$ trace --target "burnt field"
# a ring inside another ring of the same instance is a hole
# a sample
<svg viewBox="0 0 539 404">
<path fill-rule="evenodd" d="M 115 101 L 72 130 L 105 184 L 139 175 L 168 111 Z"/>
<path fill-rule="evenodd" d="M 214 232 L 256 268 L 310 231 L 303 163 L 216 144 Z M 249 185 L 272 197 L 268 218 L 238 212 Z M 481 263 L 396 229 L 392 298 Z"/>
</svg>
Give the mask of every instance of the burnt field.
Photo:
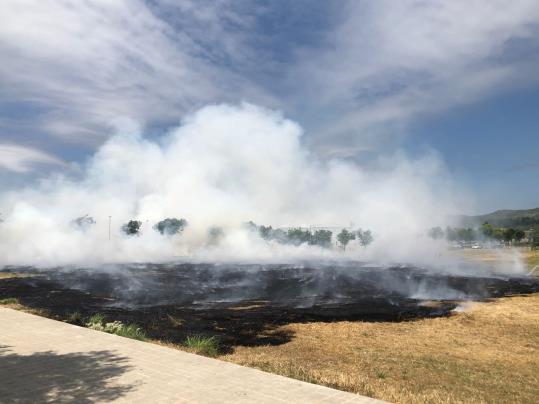
<svg viewBox="0 0 539 404">
<path fill-rule="evenodd" d="M 533 277 L 494 276 L 481 268 L 454 274 L 407 266 L 379 268 L 355 263 L 340 264 L 264 265 L 230 264 L 149 264 L 105 266 L 98 268 L 58 268 L 43 270 L 27 267 L 5 267 L 3 271 L 25 275 L 0 280 L 0 298 L 16 298 L 24 307 L 45 311 L 50 317 L 67 320 L 75 312 L 83 319 L 100 312 L 110 321 L 117 320 L 142 326 L 148 337 L 180 344 L 188 335 L 218 336 L 222 352 L 229 352 L 236 346 L 280 345 L 293 339 L 292 332 L 283 330 L 282 326 L 292 323 L 347 321 L 392 322 L 431 317 L 448 316 L 462 301 L 480 300 L 539 291 L 539 280 Z"/>
</svg>

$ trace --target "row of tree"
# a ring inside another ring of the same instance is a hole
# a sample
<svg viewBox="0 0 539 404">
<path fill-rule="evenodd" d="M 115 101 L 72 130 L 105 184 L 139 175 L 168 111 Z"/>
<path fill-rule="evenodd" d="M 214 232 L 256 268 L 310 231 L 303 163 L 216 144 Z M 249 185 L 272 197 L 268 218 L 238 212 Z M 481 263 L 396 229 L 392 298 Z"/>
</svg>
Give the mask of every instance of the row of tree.
<svg viewBox="0 0 539 404">
<path fill-rule="evenodd" d="M 332 245 L 333 232 L 326 229 L 318 229 L 314 230 L 303 228 L 291 228 L 287 230 L 279 229 L 275 229 L 271 226 L 257 225 L 253 222 L 249 222 L 245 225 L 253 231 L 258 233 L 263 240 L 272 240 L 284 244 L 289 244 L 298 245 L 302 244 L 315 245 L 328 248 Z M 353 240 L 357 239 L 360 245 L 365 246 L 369 245 L 373 240 L 372 231 L 359 229 L 355 231 L 350 231 L 346 229 L 342 229 L 336 236 L 338 242 L 343 249 Z"/>
<path fill-rule="evenodd" d="M 184 230 L 188 223 L 185 219 L 169 218 L 160 221 L 152 227 L 162 235 L 171 236 L 180 233 Z M 142 222 L 135 220 L 131 220 L 123 225 L 122 226 L 122 231 L 129 236 L 140 235 L 141 230 L 142 226 Z"/>
<path fill-rule="evenodd" d="M 245 224 L 250 230 L 255 232 L 264 240 L 272 240 L 284 244 L 289 244 L 298 245 L 302 244 L 315 245 L 328 248 L 332 245 L 333 232 L 326 229 L 317 229 L 313 231 L 309 229 L 299 228 L 291 228 L 287 230 L 279 229 L 275 229 L 271 226 L 258 225 L 251 221 Z M 344 250 L 352 240 L 357 240 L 360 245 L 365 247 L 373 241 L 372 231 L 359 229 L 354 231 L 350 231 L 346 229 L 342 229 L 336 236 L 336 240 Z M 181 233 L 187 227 L 188 223 L 186 219 L 180 218 L 167 218 L 160 221 L 153 226 L 153 229 L 163 235 L 170 236 Z M 141 234 L 142 228 L 142 222 L 138 220 L 131 220 L 121 226 L 121 230 L 128 236 L 137 236 Z M 218 244 L 224 235 L 223 229 L 219 227 L 212 227 L 208 229 L 208 241 L 210 245 Z M 72 221 L 73 225 L 82 229 L 86 229 L 96 223 L 93 217 L 86 215 Z"/>
<path fill-rule="evenodd" d="M 357 239 L 360 245 L 364 247 L 368 246 L 374 239 L 371 230 L 365 230 L 359 229 L 355 231 L 349 231 L 343 228 L 340 233 L 337 234 L 337 239 L 341 246 L 345 249 L 349 242 Z"/>
<path fill-rule="evenodd" d="M 153 229 L 163 235 L 171 236 L 182 232 L 188 224 L 187 220 L 180 218 L 181 219 L 173 218 L 167 218 L 160 221 L 153 226 Z M 137 220 L 131 220 L 121 226 L 121 230 L 127 235 L 132 236 L 140 235 L 142 228 L 142 222 Z M 72 225 L 78 228 L 85 230 L 96 223 L 95 219 L 88 215 L 76 218 L 72 221 Z"/>
<path fill-rule="evenodd" d="M 515 241 L 520 242 L 525 236 L 525 232 L 521 230 L 510 228 L 494 227 L 486 221 L 485 223 L 478 228 L 464 227 L 463 228 L 446 226 L 445 232 L 441 227 L 434 227 L 429 230 L 428 235 L 435 240 L 444 238 L 449 241 L 456 241 L 469 242 L 483 240 L 493 240 L 509 242 Z"/>
</svg>

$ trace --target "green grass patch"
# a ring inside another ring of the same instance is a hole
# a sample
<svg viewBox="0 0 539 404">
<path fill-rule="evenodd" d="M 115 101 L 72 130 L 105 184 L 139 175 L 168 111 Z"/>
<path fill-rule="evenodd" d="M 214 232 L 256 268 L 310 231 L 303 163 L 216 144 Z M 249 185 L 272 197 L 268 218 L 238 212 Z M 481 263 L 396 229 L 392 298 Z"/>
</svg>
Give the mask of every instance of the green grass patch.
<svg viewBox="0 0 539 404">
<path fill-rule="evenodd" d="M 130 324 L 126 325 L 118 321 L 113 322 L 105 324 L 105 331 L 120 336 L 143 341 L 146 339 L 146 334 L 141 328 L 134 324 Z"/>
<path fill-rule="evenodd" d="M 193 335 L 187 337 L 183 345 L 188 348 L 193 349 L 196 353 L 204 355 L 213 357 L 219 355 L 219 342 L 217 337 L 213 336 L 209 337 L 201 335 Z"/>
<path fill-rule="evenodd" d="M 19 304 L 19 300 L 15 298 L 3 298 L 5 299 L 0 299 L 0 305 L 6 305 Z"/>
<path fill-rule="evenodd" d="M 99 313 L 96 313 L 90 317 L 86 323 L 86 327 L 94 329 L 102 330 L 105 318 L 103 314 Z"/>
<path fill-rule="evenodd" d="M 138 340 L 145 340 L 146 338 L 145 332 L 141 328 L 134 324 L 130 324 L 126 325 L 119 321 L 105 323 L 105 318 L 102 314 L 98 313 L 90 317 L 86 323 L 87 327 L 95 330 L 102 331 L 120 336 Z"/>
<path fill-rule="evenodd" d="M 76 311 L 71 313 L 67 316 L 67 322 L 74 324 L 81 324 L 83 320 L 82 315 L 80 312 Z"/>
</svg>

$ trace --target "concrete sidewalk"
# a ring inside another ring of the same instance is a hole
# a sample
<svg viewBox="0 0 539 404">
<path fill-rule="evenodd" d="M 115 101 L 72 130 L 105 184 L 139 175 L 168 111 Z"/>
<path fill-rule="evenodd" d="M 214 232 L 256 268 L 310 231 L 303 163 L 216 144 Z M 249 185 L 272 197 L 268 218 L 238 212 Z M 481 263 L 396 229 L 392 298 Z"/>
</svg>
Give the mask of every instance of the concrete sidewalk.
<svg viewBox="0 0 539 404">
<path fill-rule="evenodd" d="M 261 371 L 152 344 L 133 340 L 56 321 L 6 308 L 0 308 L 0 403 L 51 402 L 102 402 L 157 403 L 382 403 L 380 401 L 267 373 Z"/>
</svg>

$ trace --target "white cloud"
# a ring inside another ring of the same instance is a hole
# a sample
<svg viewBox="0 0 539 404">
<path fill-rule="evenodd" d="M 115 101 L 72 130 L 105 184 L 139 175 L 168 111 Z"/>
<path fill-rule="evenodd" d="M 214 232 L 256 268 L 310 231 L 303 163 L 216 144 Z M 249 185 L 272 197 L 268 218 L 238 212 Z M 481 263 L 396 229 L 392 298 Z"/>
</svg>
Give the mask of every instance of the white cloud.
<svg viewBox="0 0 539 404">
<path fill-rule="evenodd" d="M 5 130 L 57 135 L 63 141 L 99 143 L 112 132 L 116 119 L 123 117 L 133 119 L 143 124 L 172 125 L 188 112 L 208 103 L 248 101 L 284 110 L 286 114 L 301 119 L 308 131 L 307 140 L 320 151 L 329 155 L 352 155 L 358 151 L 385 147 L 387 133 L 418 118 L 462 104 L 479 100 L 493 93 L 537 80 L 536 69 L 539 64 L 539 55 L 522 50 L 539 49 L 539 3 L 535 0 L 501 1 L 480 0 L 430 1 L 359 1 L 335 2 L 326 27 L 309 27 L 304 18 L 298 30 L 315 29 L 317 41 L 303 41 L 292 30 L 283 37 L 270 35 L 259 18 L 282 6 L 248 1 L 221 0 L 212 2 L 186 1 L 100 0 L 87 1 L 67 0 L 5 0 L 0 3 L 0 104 L 14 102 L 38 107 L 39 113 L 18 125 L 12 121 Z M 273 56 L 292 43 L 294 47 L 283 61 Z M 288 11 L 309 14 L 299 6 Z"/>
<path fill-rule="evenodd" d="M 64 166 L 67 164 L 59 159 L 51 155 L 35 149 L 16 145 L 4 144 L 0 144 L 0 170 L 3 169 L 18 173 L 26 173 L 35 169 L 36 165 L 40 165 L 44 164 L 49 165 Z"/>
<path fill-rule="evenodd" d="M 197 16 L 199 24 L 198 38 L 182 27 L 173 27 L 163 19 L 156 16 L 143 0 L 95 0 L 91 2 L 42 0 L 7 0 L 0 3 L 0 53 L 2 60 L 0 75 L 4 89 L 0 101 L 34 102 L 47 110 L 36 122 L 42 131 L 65 137 L 77 142 L 84 141 L 93 142 L 106 134 L 110 121 L 123 116 L 147 123 L 178 121 L 180 114 L 195 108 L 201 104 L 229 98 L 229 94 L 264 99 L 264 95 L 256 86 L 230 70 L 217 65 L 204 37 L 206 27 L 210 39 L 218 36 L 229 39 L 225 49 L 215 46 L 222 53 L 234 50 L 234 38 L 220 35 L 215 15 L 212 22 Z M 191 20 L 184 15 L 185 22 Z"/>
<path fill-rule="evenodd" d="M 337 111 L 339 119 L 331 120 L 326 127 L 319 128 L 320 142 L 325 144 L 328 136 L 338 134 L 350 135 L 352 141 L 359 141 L 356 136 L 374 131 L 381 125 L 403 124 L 414 118 L 461 104 L 476 101 L 492 93 L 536 80 L 537 76 L 531 66 L 539 65 L 539 58 L 534 54 L 510 54 L 519 47 L 532 48 L 538 44 L 539 2 L 532 0 L 510 1 L 477 0 L 473 1 L 388 1 L 383 0 L 370 2 L 350 1 L 342 15 L 342 21 L 326 39 L 326 47 L 305 50 L 298 53 L 298 63 L 291 75 L 291 81 L 298 84 L 301 95 L 298 102 L 306 98 L 312 100 L 312 109 Z M 299 81 L 302 77 L 309 77 L 309 84 Z"/>
</svg>

